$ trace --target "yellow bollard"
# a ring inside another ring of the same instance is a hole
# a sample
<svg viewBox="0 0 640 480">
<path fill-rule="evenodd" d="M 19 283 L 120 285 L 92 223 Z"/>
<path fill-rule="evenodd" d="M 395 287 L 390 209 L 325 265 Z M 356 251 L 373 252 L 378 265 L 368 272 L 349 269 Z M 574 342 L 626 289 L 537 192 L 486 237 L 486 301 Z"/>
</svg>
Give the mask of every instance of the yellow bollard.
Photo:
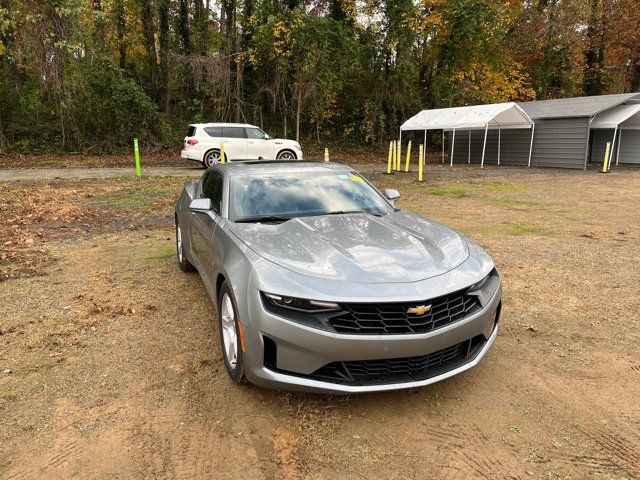
<svg viewBox="0 0 640 480">
<path fill-rule="evenodd" d="M 423 182 L 423 146 L 421 143 L 419 146 L 419 150 L 418 171 L 418 178 L 419 182 Z"/>
<path fill-rule="evenodd" d="M 399 171 L 401 170 L 402 152 L 402 147 L 401 142 L 399 139 L 397 142 L 397 159 L 396 170 Z"/>
<path fill-rule="evenodd" d="M 388 155 L 387 172 L 385 173 L 390 174 L 391 174 L 392 166 L 392 158 L 393 146 L 393 142 L 390 142 Z"/>
<path fill-rule="evenodd" d="M 222 164 L 226 163 L 225 160 L 224 142 L 222 140 L 220 143 L 220 163 Z"/>
<path fill-rule="evenodd" d="M 405 172 L 409 172 L 409 168 L 411 151 L 411 139 L 408 144 L 406 157 Z"/>
<path fill-rule="evenodd" d="M 328 148 L 325 147 L 324 152 L 324 160 L 325 162 L 329 162 L 329 152 Z"/>
<path fill-rule="evenodd" d="M 609 173 L 609 157 L 611 142 L 607 142 L 606 147 L 605 153 L 602 170 L 602 173 Z"/>
</svg>

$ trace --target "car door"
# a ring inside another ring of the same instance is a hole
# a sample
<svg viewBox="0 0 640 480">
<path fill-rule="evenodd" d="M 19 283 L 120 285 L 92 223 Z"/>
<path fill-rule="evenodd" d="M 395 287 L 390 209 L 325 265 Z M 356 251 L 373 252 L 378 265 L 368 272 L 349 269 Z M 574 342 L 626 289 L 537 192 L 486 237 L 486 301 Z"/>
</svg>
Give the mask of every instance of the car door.
<svg viewBox="0 0 640 480">
<path fill-rule="evenodd" d="M 247 145 L 245 127 L 223 126 L 222 130 L 225 154 L 228 160 L 239 160 L 246 159 L 247 151 Z"/>
<path fill-rule="evenodd" d="M 223 185 L 223 175 L 219 172 L 214 170 L 205 174 L 202 181 L 201 194 L 201 198 L 208 198 L 211 200 L 213 209 L 207 212 L 192 212 L 191 230 L 190 231 L 192 248 L 194 255 L 197 259 L 198 266 L 205 281 L 212 287 L 212 276 L 215 269 L 215 265 L 219 259 L 219 252 L 214 251 L 211 247 L 211 241 L 220 219 L 220 213 Z"/>
<path fill-rule="evenodd" d="M 267 135 L 260 129 L 256 127 L 246 127 L 247 145 L 247 159 L 274 159 L 271 142 L 267 139 Z"/>
</svg>

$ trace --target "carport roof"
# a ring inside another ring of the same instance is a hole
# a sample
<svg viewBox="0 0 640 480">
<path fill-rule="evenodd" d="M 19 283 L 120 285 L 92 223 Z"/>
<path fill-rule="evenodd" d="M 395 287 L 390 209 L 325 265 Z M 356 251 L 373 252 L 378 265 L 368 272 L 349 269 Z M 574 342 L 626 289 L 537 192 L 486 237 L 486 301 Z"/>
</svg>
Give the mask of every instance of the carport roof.
<svg viewBox="0 0 640 480">
<path fill-rule="evenodd" d="M 483 129 L 487 126 L 491 128 L 531 128 L 533 122 L 521 108 L 515 102 L 482 105 L 426 110 L 420 112 L 403 123 L 401 131 L 414 130 L 426 130 Z"/>
<path fill-rule="evenodd" d="M 518 104 L 532 119 L 557 118 L 580 117 L 590 117 L 604 111 L 617 106 L 625 102 L 635 99 L 640 99 L 640 93 L 630 93 L 626 94 L 618 94 L 569 98 L 529 102 L 522 102 Z"/>
<path fill-rule="evenodd" d="M 636 103 L 620 105 L 597 115 L 591 124 L 591 128 L 602 129 L 612 129 L 618 126 L 625 128 L 640 128 L 640 104 Z"/>
</svg>

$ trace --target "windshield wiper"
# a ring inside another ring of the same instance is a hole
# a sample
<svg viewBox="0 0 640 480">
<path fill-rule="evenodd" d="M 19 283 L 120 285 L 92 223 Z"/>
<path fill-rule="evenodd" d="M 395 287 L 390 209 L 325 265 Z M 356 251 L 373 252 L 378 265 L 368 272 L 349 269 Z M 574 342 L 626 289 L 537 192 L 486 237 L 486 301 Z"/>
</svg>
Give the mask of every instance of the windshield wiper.
<svg viewBox="0 0 640 480">
<path fill-rule="evenodd" d="M 292 217 L 279 216 L 273 215 L 265 215 L 261 216 L 252 216 L 239 218 L 235 220 L 235 223 L 249 223 L 270 222 L 285 222 L 291 219 Z"/>
<path fill-rule="evenodd" d="M 374 213 L 375 212 L 368 212 L 364 210 L 341 210 L 339 211 L 335 211 L 316 213 L 305 215 L 303 217 L 321 216 L 328 215 L 339 215 L 348 214 L 361 213 L 368 214 L 376 216 L 383 216 L 383 214 L 378 211 Z"/>
</svg>

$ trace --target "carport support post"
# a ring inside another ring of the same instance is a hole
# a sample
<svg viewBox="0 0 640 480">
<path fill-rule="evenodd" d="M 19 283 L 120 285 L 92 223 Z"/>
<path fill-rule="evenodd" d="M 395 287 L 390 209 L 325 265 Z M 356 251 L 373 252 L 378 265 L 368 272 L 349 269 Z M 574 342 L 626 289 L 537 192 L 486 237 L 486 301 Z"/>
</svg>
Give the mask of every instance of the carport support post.
<svg viewBox="0 0 640 480">
<path fill-rule="evenodd" d="M 484 138 L 482 155 L 481 164 L 481 168 L 483 168 L 484 164 L 485 155 L 486 147 L 487 136 L 488 130 L 488 123 L 486 123 L 485 126 L 485 131 Z"/>
<path fill-rule="evenodd" d="M 501 147 L 501 129 L 498 129 L 498 151 L 497 164 L 500 165 Z"/>
<path fill-rule="evenodd" d="M 623 130 L 621 128 L 618 140 L 618 149 L 616 153 L 616 165 L 618 165 L 619 161 L 619 155 L 621 147 L 621 142 Z"/>
<path fill-rule="evenodd" d="M 530 148 L 528 160 L 528 164 L 529 168 L 531 166 L 532 150 L 534 136 L 535 124 L 532 124 L 532 130 L 530 142 Z"/>
<path fill-rule="evenodd" d="M 425 128 L 424 133 L 424 142 L 423 144 L 425 149 L 423 159 L 424 164 L 426 165 L 426 154 L 427 136 L 427 131 Z"/>
<path fill-rule="evenodd" d="M 611 155 L 609 159 L 609 163 L 608 168 L 610 169 L 611 164 L 612 162 L 613 154 L 615 151 L 616 140 L 618 128 L 617 124 L 614 131 L 614 134 L 611 149 Z"/>
<path fill-rule="evenodd" d="M 451 151 L 450 166 L 453 166 L 454 153 L 455 141 L 455 137 L 456 129 L 454 128 L 453 130 L 452 145 Z"/>
<path fill-rule="evenodd" d="M 135 165 L 136 175 L 137 177 L 141 177 L 141 172 L 140 159 L 138 142 L 138 138 L 134 138 L 134 151 Z"/>
<path fill-rule="evenodd" d="M 443 128 L 442 145 L 442 163 L 444 164 L 445 159 L 444 155 L 445 153 L 445 132 Z"/>
<path fill-rule="evenodd" d="M 468 133 L 468 164 L 472 163 L 471 162 L 471 130 L 469 130 Z"/>
</svg>

